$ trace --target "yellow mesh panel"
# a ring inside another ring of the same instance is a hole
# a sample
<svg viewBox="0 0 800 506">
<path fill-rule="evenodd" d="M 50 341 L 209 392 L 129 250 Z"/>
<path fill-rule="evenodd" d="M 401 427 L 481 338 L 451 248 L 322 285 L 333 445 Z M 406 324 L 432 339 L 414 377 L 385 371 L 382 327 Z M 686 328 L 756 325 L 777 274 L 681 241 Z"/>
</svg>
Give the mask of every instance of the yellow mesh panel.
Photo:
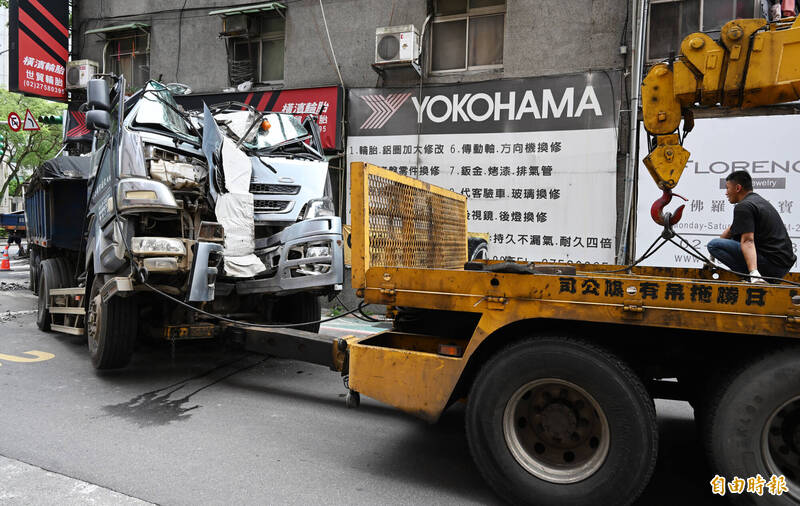
<svg viewBox="0 0 800 506">
<path fill-rule="evenodd" d="M 367 175 L 368 199 L 368 233 L 369 263 L 367 267 L 383 266 L 419 268 L 462 268 L 466 258 L 467 239 L 466 230 L 466 201 L 383 177 L 379 174 L 372 173 Z"/>
<path fill-rule="evenodd" d="M 365 287 L 366 271 L 373 267 L 402 267 L 427 269 L 461 269 L 467 257 L 467 217 L 466 198 L 462 195 L 372 165 L 355 162 L 351 164 L 352 286 L 357 289 Z"/>
</svg>

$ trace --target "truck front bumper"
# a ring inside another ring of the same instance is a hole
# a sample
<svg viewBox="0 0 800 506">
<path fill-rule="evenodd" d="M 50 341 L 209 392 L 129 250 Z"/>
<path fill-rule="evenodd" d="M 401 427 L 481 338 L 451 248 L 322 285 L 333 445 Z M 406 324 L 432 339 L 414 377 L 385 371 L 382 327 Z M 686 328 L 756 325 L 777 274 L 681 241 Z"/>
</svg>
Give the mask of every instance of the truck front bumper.
<svg viewBox="0 0 800 506">
<path fill-rule="evenodd" d="M 270 277 L 236 282 L 236 291 L 239 295 L 266 293 L 288 293 L 304 291 L 326 290 L 342 284 L 344 275 L 343 248 L 341 219 L 337 217 L 321 217 L 300 221 L 269 237 L 255 240 L 255 253 L 274 274 Z"/>
</svg>

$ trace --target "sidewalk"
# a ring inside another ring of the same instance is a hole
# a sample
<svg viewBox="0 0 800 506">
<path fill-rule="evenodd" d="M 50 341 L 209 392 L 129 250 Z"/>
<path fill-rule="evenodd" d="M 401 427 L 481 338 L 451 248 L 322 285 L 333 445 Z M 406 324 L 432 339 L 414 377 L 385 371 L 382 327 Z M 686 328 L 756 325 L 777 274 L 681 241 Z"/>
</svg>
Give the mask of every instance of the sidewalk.
<svg viewBox="0 0 800 506">
<path fill-rule="evenodd" d="M 0 456 L 0 504 L 35 506 L 33 505 L 84 505 L 89 504 L 101 506 L 122 505 L 143 506 L 152 504 L 102 487 L 54 473 L 45 470 L 19 461 Z"/>
</svg>

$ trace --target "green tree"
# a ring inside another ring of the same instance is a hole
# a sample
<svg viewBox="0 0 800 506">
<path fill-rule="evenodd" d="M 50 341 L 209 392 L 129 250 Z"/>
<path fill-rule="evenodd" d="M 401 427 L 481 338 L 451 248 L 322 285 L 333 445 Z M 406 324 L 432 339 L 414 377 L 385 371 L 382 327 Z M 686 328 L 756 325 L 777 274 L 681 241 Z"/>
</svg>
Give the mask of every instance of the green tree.
<svg viewBox="0 0 800 506">
<path fill-rule="evenodd" d="M 40 131 L 24 131 L 14 132 L 7 125 L 0 127 L 3 139 L 0 143 L 0 162 L 8 164 L 10 173 L 0 188 L 0 195 L 4 195 L 7 189 L 12 188 L 11 195 L 17 195 L 21 185 L 29 176 L 33 168 L 39 165 L 44 161 L 55 156 L 61 147 L 62 141 L 62 126 L 40 124 Z M 10 112 L 16 112 L 24 122 L 26 109 L 30 110 L 34 117 L 41 115 L 66 115 L 64 104 L 26 96 L 10 92 L 4 89 L 0 89 L 0 118 L 6 120 Z"/>
</svg>

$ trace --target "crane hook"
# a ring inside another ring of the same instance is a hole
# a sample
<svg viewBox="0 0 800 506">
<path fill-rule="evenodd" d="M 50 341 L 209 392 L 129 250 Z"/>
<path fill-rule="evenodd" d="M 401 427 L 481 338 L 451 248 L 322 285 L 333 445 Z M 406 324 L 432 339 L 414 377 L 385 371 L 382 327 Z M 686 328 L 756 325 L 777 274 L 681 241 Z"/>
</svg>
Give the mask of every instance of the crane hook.
<svg viewBox="0 0 800 506">
<path fill-rule="evenodd" d="M 676 209 L 675 214 L 666 213 L 665 215 L 663 212 L 664 207 L 669 204 L 673 196 L 679 197 L 685 201 L 688 201 L 688 199 L 680 195 L 672 193 L 672 191 L 664 188 L 662 196 L 655 201 L 651 207 L 651 217 L 656 223 L 662 226 L 669 224 L 670 227 L 676 224 L 680 221 L 685 205 L 682 205 Z"/>
</svg>

